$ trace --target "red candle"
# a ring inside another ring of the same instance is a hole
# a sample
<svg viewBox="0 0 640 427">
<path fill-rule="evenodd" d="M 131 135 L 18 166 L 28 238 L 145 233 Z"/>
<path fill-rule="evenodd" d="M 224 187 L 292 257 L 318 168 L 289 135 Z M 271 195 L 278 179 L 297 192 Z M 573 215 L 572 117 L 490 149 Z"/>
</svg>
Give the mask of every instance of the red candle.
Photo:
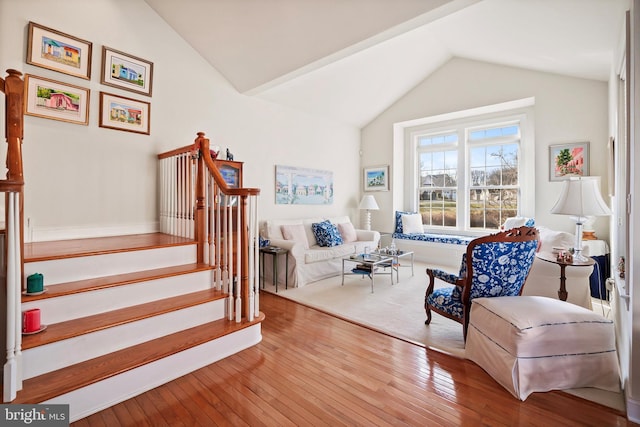
<svg viewBox="0 0 640 427">
<path fill-rule="evenodd" d="M 23 330 L 22 328 L 23 333 L 29 333 L 38 331 L 41 327 L 41 316 L 40 309 L 36 308 L 24 311 L 23 312 Z"/>
</svg>

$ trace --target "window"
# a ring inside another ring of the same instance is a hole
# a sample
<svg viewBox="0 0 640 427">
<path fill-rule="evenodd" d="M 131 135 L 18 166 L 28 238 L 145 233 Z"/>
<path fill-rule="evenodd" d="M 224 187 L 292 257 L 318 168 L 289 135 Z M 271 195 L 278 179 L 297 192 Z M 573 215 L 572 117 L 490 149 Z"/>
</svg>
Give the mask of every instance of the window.
<svg viewBox="0 0 640 427">
<path fill-rule="evenodd" d="M 406 141 L 411 148 L 406 159 L 411 165 L 405 164 L 405 171 L 413 171 L 414 179 L 406 178 L 405 183 L 413 189 L 409 197 L 415 207 L 422 215 L 425 229 L 438 232 L 452 232 L 483 233 L 497 230 L 506 218 L 521 215 L 533 216 L 533 144 L 531 122 L 523 110 L 512 110 L 498 114 L 471 115 L 453 120 L 433 120 L 426 125 L 418 125 L 414 122 L 405 129 Z M 523 161 L 523 153 L 528 153 L 527 162 Z"/>
<path fill-rule="evenodd" d="M 517 216 L 520 191 L 518 175 L 518 166 L 520 139 L 520 124 L 514 123 L 505 126 L 470 131 L 468 140 L 469 164 L 468 173 L 470 178 L 469 193 L 469 229 L 498 229 L 507 217 Z"/>
</svg>

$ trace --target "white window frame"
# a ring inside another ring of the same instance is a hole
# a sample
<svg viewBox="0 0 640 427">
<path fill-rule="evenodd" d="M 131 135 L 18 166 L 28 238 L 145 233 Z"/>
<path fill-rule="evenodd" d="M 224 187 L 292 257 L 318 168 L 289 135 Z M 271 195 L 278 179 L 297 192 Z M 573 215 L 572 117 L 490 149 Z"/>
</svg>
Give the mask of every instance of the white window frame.
<svg viewBox="0 0 640 427">
<path fill-rule="evenodd" d="M 403 171 L 403 176 L 401 180 L 403 188 L 398 189 L 402 195 L 394 198 L 394 210 L 418 211 L 419 205 L 418 191 L 419 163 L 416 138 L 418 134 L 447 132 L 453 129 L 490 125 L 505 122 L 519 121 L 520 131 L 519 183 L 520 189 L 519 216 L 534 217 L 535 209 L 535 168 L 534 97 L 515 101 L 398 123 L 394 124 L 394 169 Z M 468 228 L 469 193 L 470 189 L 466 176 L 469 166 L 467 156 L 468 151 L 465 134 L 458 135 L 458 168 L 462 173 L 458 175 L 458 198 L 459 202 L 457 227 L 425 227 L 425 231 L 441 233 L 459 233 L 469 235 L 478 235 L 487 234 L 487 229 Z"/>
</svg>

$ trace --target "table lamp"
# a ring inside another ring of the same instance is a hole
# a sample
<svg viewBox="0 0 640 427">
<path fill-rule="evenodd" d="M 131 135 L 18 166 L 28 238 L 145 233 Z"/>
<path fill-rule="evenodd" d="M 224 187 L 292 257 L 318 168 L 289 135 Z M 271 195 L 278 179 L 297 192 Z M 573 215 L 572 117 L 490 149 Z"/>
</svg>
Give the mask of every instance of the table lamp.
<svg viewBox="0 0 640 427">
<path fill-rule="evenodd" d="M 612 215 L 611 211 L 602 198 L 599 188 L 599 177 L 591 177 L 583 177 L 571 178 L 563 182 L 562 190 L 559 198 L 551 210 L 553 214 L 571 215 L 576 222 L 575 242 L 574 253 L 573 257 L 575 261 L 582 262 L 588 261 L 586 257 L 582 255 L 582 227 L 588 216 L 601 216 Z"/>
<path fill-rule="evenodd" d="M 375 199 L 372 195 L 364 195 L 359 205 L 359 210 L 366 210 L 365 225 L 365 230 L 371 230 L 371 210 L 379 210 L 379 207 Z"/>
</svg>

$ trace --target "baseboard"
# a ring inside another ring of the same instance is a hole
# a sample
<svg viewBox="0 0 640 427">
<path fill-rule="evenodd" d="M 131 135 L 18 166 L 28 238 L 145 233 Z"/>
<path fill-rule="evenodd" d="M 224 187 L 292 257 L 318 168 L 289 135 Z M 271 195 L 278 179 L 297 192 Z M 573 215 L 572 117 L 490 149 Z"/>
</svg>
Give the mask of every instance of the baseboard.
<svg viewBox="0 0 640 427">
<path fill-rule="evenodd" d="M 640 424 L 640 401 L 631 398 L 627 396 L 626 402 L 627 410 L 627 419 L 635 423 Z"/>
<path fill-rule="evenodd" d="M 31 228 L 27 227 L 25 231 L 25 243 L 35 242 L 64 240 L 103 237 L 138 234 L 153 233 L 159 231 L 159 223 L 155 221 L 149 223 L 110 225 L 103 225 L 105 226 L 96 225 L 81 227 L 74 226 L 72 227 L 45 227 Z"/>
</svg>

